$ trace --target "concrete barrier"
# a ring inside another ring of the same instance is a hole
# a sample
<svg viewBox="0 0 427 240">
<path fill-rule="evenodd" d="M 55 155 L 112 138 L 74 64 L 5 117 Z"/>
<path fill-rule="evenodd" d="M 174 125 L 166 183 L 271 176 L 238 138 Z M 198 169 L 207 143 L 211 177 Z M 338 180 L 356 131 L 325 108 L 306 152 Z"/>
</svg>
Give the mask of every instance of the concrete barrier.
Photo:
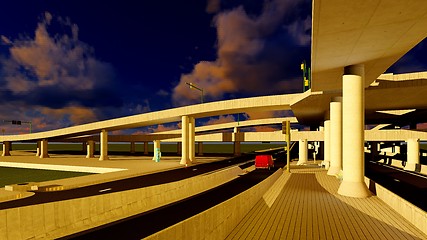
<svg viewBox="0 0 427 240">
<path fill-rule="evenodd" d="M 188 240 L 195 239 L 225 239 L 229 234 L 261 198 L 283 173 L 281 169 L 255 186 L 232 198 L 205 211 L 152 235 L 144 239 L 154 239 L 158 240 L 163 239 L 184 239 Z"/>
<path fill-rule="evenodd" d="M 128 217 L 137 214 L 171 203 L 178 201 L 215 187 L 231 180 L 243 173 L 241 168 L 235 166 L 224 170 L 187 179 L 171 183 L 114 193 L 42 204 L 10 209 L 0 210 L 0 239 L 39 239 L 43 238 L 52 239 L 68 235 Z"/>
<path fill-rule="evenodd" d="M 409 222 L 415 226 L 419 229 L 425 234 L 427 234 L 427 212 L 426 212 L 409 202 L 397 195 L 370 179 L 365 176 L 365 182 L 371 191 L 375 193 L 382 201 L 388 205 L 402 216 Z"/>
</svg>

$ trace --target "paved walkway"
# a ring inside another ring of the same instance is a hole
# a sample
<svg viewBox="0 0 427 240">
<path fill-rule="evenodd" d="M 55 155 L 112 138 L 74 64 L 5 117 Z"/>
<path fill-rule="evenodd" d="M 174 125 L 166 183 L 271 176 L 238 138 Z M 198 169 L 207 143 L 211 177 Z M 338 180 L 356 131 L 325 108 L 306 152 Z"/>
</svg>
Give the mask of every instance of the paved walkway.
<svg viewBox="0 0 427 240">
<path fill-rule="evenodd" d="M 326 174 L 326 170 L 311 165 L 298 167 L 294 165 L 291 174 L 285 173 L 274 186 L 277 190 L 258 202 L 228 237 L 226 239 L 427 239 L 426 235 L 409 223 L 405 219 L 375 196 L 364 199 L 360 199 L 340 196 L 336 193 L 339 186 L 339 180 Z"/>
</svg>

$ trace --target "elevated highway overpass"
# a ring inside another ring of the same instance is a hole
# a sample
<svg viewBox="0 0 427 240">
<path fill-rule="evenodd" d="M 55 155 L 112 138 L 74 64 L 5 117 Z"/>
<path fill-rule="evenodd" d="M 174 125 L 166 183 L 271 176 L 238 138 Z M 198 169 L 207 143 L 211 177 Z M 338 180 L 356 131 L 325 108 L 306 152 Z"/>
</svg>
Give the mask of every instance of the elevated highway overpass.
<svg viewBox="0 0 427 240">
<path fill-rule="evenodd" d="M 365 197 L 370 194 L 363 182 L 363 158 L 365 135 L 364 127 L 369 121 L 380 123 L 387 118 L 387 122 L 405 120 L 397 124 L 408 123 L 414 127 L 414 119 L 427 120 L 425 112 L 427 103 L 421 96 L 425 96 L 427 87 L 425 73 L 419 73 L 417 77 L 407 75 L 398 80 L 393 76 L 379 76 L 395 62 L 427 36 L 427 2 L 416 0 L 404 0 L 386 1 L 382 0 L 366 1 L 360 0 L 343 3 L 338 0 L 317 1 L 313 0 L 312 24 L 311 89 L 304 93 L 258 97 L 214 102 L 164 110 L 92 123 L 44 132 L 10 136 L 0 137 L 7 156 L 9 143 L 16 141 L 41 140 L 40 157 L 47 157 L 47 143 L 48 139 L 77 137 L 94 134 L 100 134 L 101 155 L 100 160 L 108 160 L 108 131 L 119 130 L 172 122 L 182 121 L 181 139 L 182 145 L 182 164 L 194 163 L 195 118 L 254 111 L 292 110 L 299 123 L 314 126 L 324 125 L 325 131 L 325 164 L 329 169 L 331 175 L 344 171 L 343 183 L 339 193 L 343 195 L 357 197 Z M 405 116 L 391 117 L 377 111 L 390 110 L 403 110 L 414 107 L 416 111 Z M 419 141 L 418 137 L 408 142 Z"/>
<path fill-rule="evenodd" d="M 47 140 L 78 137 L 100 133 L 101 160 L 108 160 L 108 131 L 119 130 L 173 122 L 182 121 L 182 132 L 166 137 L 182 143 L 182 164 L 190 164 L 195 162 L 194 151 L 195 141 L 209 141 L 209 139 L 224 141 L 243 140 L 282 139 L 281 133 L 218 133 L 196 136 L 195 118 L 254 111 L 292 110 L 299 123 L 312 126 L 324 125 L 324 132 L 292 132 L 292 139 L 296 141 L 302 139 L 324 141 L 325 157 L 324 162 L 330 176 L 342 172 L 343 180 L 338 191 L 340 195 L 362 198 L 370 195 L 364 180 L 364 141 L 406 141 L 408 150 L 408 170 L 414 170 L 419 161 L 419 141 L 426 138 L 425 133 L 413 130 L 415 123 L 427 121 L 427 102 L 425 98 L 427 91 L 426 73 L 419 73 L 396 75 L 381 75 L 395 62 L 427 36 L 427 1 L 413 0 L 358 0 L 345 2 L 338 0 L 313 0 L 311 73 L 312 77 L 311 90 L 304 93 L 261 97 L 222 101 L 195 105 L 103 121 L 39 133 L 0 137 L 4 149 L 3 154 L 7 153 L 11 142 L 41 140 L 40 157 L 47 157 Z M 365 124 L 389 123 L 397 125 L 409 124 L 412 130 L 365 130 Z M 402 115 L 391 115 L 378 111 L 391 110 L 412 110 L 416 110 Z"/>
</svg>

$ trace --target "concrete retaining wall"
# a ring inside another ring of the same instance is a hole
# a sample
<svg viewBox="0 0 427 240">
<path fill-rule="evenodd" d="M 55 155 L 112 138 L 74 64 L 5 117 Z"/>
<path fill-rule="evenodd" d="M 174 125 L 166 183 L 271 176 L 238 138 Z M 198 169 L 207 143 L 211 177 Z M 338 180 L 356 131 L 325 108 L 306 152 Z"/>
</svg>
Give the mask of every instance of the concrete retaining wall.
<svg viewBox="0 0 427 240">
<path fill-rule="evenodd" d="M 376 191 L 376 195 L 384 202 L 396 211 L 408 221 L 419 229 L 425 234 L 427 234 L 427 212 L 426 212 L 392 192 L 375 182 L 365 177 L 365 182 L 370 189 L 374 189 Z"/>
<path fill-rule="evenodd" d="M 42 204 L 10 209 L 0 210 L 0 239 L 9 239 L 13 240 L 26 239 L 35 239 L 46 238 L 51 239 L 72 234 L 143 212 L 186 198 L 222 184 L 235 178 L 242 173 L 242 169 L 236 166 L 225 170 L 203 175 L 180 181 L 138 189 L 77 199 Z"/>
<path fill-rule="evenodd" d="M 205 211 L 183 221 L 150 236 L 144 239 L 187 239 L 185 240 L 193 239 L 197 240 L 202 239 L 225 239 L 228 235 L 237 225 L 252 208 L 256 204 L 283 173 L 284 172 L 280 169 L 268 178 L 255 186 L 236 196 L 228 200 Z"/>
</svg>

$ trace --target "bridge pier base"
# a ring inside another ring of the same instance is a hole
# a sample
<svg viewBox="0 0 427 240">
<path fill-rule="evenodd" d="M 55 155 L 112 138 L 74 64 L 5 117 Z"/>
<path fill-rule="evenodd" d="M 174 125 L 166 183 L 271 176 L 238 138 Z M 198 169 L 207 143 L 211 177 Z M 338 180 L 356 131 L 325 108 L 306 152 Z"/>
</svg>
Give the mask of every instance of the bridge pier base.
<svg viewBox="0 0 427 240">
<path fill-rule="evenodd" d="M 327 174 L 331 176 L 335 176 L 341 172 L 342 168 L 342 136 L 343 138 L 342 131 L 342 97 L 338 97 L 333 99 L 333 100 L 330 104 L 330 162 L 330 166 L 328 170 Z"/>
<path fill-rule="evenodd" d="M 324 145 L 323 143 L 324 151 L 324 159 L 322 163 L 326 170 L 328 170 L 330 166 L 330 120 L 326 120 L 324 123 Z"/>
<path fill-rule="evenodd" d="M 302 165 L 307 164 L 308 160 L 308 143 L 307 139 L 300 139 L 299 142 L 299 158 L 297 164 L 298 165 Z"/>
<path fill-rule="evenodd" d="M 108 154 L 108 132 L 106 130 L 102 130 L 100 134 L 100 154 L 99 161 L 107 160 L 109 159 Z"/>
<path fill-rule="evenodd" d="M 135 153 L 135 142 L 130 142 L 130 153 L 133 154 Z"/>
<path fill-rule="evenodd" d="M 407 142 L 407 161 L 404 170 L 415 171 L 420 163 L 420 159 L 419 154 L 420 153 L 419 146 L 419 139 L 409 139 L 405 142 Z"/>
<path fill-rule="evenodd" d="M 93 140 L 89 140 L 86 145 L 86 147 L 87 153 L 86 158 L 94 158 L 94 150 L 95 142 Z"/>
<path fill-rule="evenodd" d="M 146 140 L 144 143 L 144 155 L 148 155 L 148 143 Z"/>
<path fill-rule="evenodd" d="M 34 156 L 39 157 L 40 157 L 41 149 L 41 141 L 37 141 L 36 150 L 36 155 Z"/>
<path fill-rule="evenodd" d="M 6 141 L 4 142 L 3 143 L 3 149 L 2 156 L 10 156 L 11 144 L 13 143 Z"/>
<path fill-rule="evenodd" d="M 342 107 L 343 115 L 343 146 L 343 180 L 338 190 L 338 194 L 351 197 L 364 198 L 371 196 L 371 194 L 364 181 L 364 130 L 365 126 L 364 111 L 364 65 L 354 65 L 346 67 L 345 66 L 343 78 L 343 103 Z"/>
<path fill-rule="evenodd" d="M 154 144 L 153 151 L 153 156 L 152 160 L 156 162 L 159 162 L 161 158 L 161 144 L 160 140 L 154 140 L 153 143 Z"/>
<path fill-rule="evenodd" d="M 47 139 L 43 139 L 42 141 L 41 139 L 40 146 L 40 158 L 49 158 L 48 151 L 48 141 Z"/>
<path fill-rule="evenodd" d="M 187 116 L 182 116 L 182 143 L 181 145 L 182 149 L 181 154 L 181 159 L 180 164 L 185 165 L 186 165 L 190 164 L 189 155 L 189 117 Z"/>
<path fill-rule="evenodd" d="M 182 143 L 181 142 L 177 142 L 177 146 L 176 144 L 177 148 L 177 155 L 181 155 L 182 151 Z"/>
<path fill-rule="evenodd" d="M 203 156 L 203 142 L 198 142 L 198 156 Z"/>
<path fill-rule="evenodd" d="M 195 118 L 193 117 L 189 117 L 189 130 L 188 128 L 189 134 L 189 158 L 192 164 L 197 163 L 197 161 L 195 157 Z"/>
</svg>

